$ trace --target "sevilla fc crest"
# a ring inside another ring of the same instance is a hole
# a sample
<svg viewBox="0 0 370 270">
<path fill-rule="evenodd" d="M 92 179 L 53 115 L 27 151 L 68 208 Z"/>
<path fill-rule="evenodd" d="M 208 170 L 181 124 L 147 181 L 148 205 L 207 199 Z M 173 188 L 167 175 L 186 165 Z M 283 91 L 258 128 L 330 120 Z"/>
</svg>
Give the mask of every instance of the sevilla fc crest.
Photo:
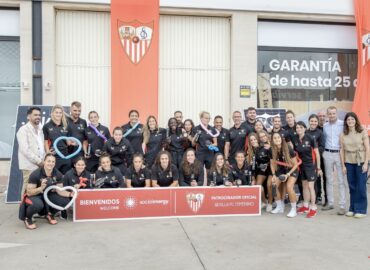
<svg viewBox="0 0 370 270">
<path fill-rule="evenodd" d="M 200 193 L 194 194 L 195 193 L 190 193 L 186 195 L 186 198 L 189 206 L 195 214 L 196 213 L 200 210 L 200 209 L 202 205 L 204 198 L 204 194 Z"/>
<path fill-rule="evenodd" d="M 127 22 L 122 22 L 118 20 L 118 31 L 122 47 L 125 53 L 132 63 L 137 64 L 143 59 L 150 47 L 153 32 L 153 28 L 154 22 L 148 23 L 142 23 L 138 21 Z"/>
</svg>

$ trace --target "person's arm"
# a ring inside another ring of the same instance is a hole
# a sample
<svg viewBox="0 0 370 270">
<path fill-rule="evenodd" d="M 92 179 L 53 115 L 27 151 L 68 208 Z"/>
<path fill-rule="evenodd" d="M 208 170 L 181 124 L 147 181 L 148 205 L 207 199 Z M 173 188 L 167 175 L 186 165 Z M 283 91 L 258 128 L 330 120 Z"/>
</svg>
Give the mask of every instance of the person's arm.
<svg viewBox="0 0 370 270">
<path fill-rule="evenodd" d="M 131 184 L 131 179 L 127 179 L 126 177 L 126 184 L 127 188 L 133 188 Z"/>
<path fill-rule="evenodd" d="M 270 166 L 272 177 L 272 183 L 276 183 L 275 182 L 277 178 L 276 179 L 275 164 L 275 159 L 274 161 L 271 157 L 270 162 Z"/>
<path fill-rule="evenodd" d="M 184 181 L 185 175 L 184 177 L 184 172 L 182 166 L 180 166 L 179 173 L 179 185 L 182 186 L 188 186 L 188 184 Z"/>
<path fill-rule="evenodd" d="M 365 150 L 365 159 L 364 164 L 362 168 L 362 170 L 365 174 L 368 170 L 369 163 L 370 153 L 369 138 L 367 133 L 368 132 L 364 131 L 363 144 L 364 142 Z"/>
<path fill-rule="evenodd" d="M 224 150 L 225 156 L 225 160 L 227 161 L 229 157 L 230 146 L 230 142 L 226 142 L 225 145 Z"/>
<path fill-rule="evenodd" d="M 296 157 L 292 157 L 294 158 L 291 158 L 291 160 L 293 164 L 292 169 L 291 167 L 290 171 L 286 174 L 287 176 L 288 179 L 294 171 L 297 170 L 298 166 L 297 158 Z"/>
<path fill-rule="evenodd" d="M 199 174 L 197 184 L 199 186 L 203 186 L 204 184 L 204 170 L 203 166 L 200 166 Z"/>
<path fill-rule="evenodd" d="M 19 147 L 19 150 L 28 160 L 34 164 L 38 165 L 38 166 L 42 164 L 42 159 L 37 155 L 34 152 L 30 151 L 30 149 L 27 138 L 27 134 L 24 128 L 21 128 L 17 133 L 17 139 Z"/>
<path fill-rule="evenodd" d="M 155 187 L 160 187 L 160 185 L 158 183 L 157 169 L 153 166 L 151 173 L 151 178 L 152 186 Z"/>
<path fill-rule="evenodd" d="M 180 186 L 179 185 L 179 174 L 178 170 L 176 166 L 172 166 L 172 167 L 173 183 L 169 186 L 174 187 Z"/>
<path fill-rule="evenodd" d="M 343 132 L 340 136 L 340 159 L 342 166 L 342 170 L 343 174 L 347 174 L 346 173 L 345 158 L 344 147 Z"/>
<path fill-rule="evenodd" d="M 56 189 L 56 191 L 59 196 L 66 197 L 72 197 L 74 196 L 74 192 L 65 190 L 62 190 Z M 63 187 L 63 183 L 58 183 L 57 186 L 59 187 Z"/>
<path fill-rule="evenodd" d="M 217 143 L 217 137 L 213 138 L 212 142 L 213 140 L 213 146 L 216 146 L 216 148 L 218 144 Z"/>
<path fill-rule="evenodd" d="M 47 184 L 47 180 L 46 179 L 42 179 L 41 184 L 41 186 L 37 188 L 37 185 L 35 184 L 28 183 L 27 185 L 26 192 L 28 196 L 33 196 L 38 195 L 43 193 L 44 189 L 45 189 Z"/>
</svg>

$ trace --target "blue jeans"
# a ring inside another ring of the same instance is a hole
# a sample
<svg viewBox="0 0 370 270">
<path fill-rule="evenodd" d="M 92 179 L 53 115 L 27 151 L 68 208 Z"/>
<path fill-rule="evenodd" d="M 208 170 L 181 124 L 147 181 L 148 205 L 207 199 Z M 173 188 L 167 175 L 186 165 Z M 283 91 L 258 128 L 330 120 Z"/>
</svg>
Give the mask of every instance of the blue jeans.
<svg viewBox="0 0 370 270">
<path fill-rule="evenodd" d="M 345 163 L 347 171 L 347 178 L 349 186 L 350 196 L 350 204 L 349 211 L 356 213 L 362 214 L 366 214 L 367 210 L 367 189 L 366 185 L 367 179 L 367 172 L 363 173 L 362 170 L 363 163 L 359 166 L 356 164 L 349 163 Z"/>
</svg>

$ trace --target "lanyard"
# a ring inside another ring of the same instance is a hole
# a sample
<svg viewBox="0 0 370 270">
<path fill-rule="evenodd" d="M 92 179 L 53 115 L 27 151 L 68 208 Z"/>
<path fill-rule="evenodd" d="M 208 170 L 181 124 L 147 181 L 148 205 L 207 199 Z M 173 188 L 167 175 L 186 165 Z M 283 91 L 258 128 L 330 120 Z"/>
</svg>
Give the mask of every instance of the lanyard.
<svg viewBox="0 0 370 270">
<path fill-rule="evenodd" d="M 128 130 L 127 130 L 123 136 L 123 137 L 127 138 L 126 137 L 131 134 L 133 130 L 137 128 L 140 123 L 141 122 L 137 122 L 133 127 Z"/>
<path fill-rule="evenodd" d="M 107 139 L 104 135 L 99 132 L 95 126 L 90 123 L 89 126 L 96 134 L 96 135 L 104 140 L 105 143 L 107 140 Z"/>
</svg>

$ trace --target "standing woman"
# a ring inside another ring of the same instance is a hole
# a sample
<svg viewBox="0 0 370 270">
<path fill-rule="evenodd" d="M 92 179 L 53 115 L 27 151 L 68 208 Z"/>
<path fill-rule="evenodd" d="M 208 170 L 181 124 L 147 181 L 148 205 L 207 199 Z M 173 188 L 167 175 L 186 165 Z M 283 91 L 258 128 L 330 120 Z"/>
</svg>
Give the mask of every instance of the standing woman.
<svg viewBox="0 0 370 270">
<path fill-rule="evenodd" d="M 363 129 L 356 114 L 352 112 L 346 114 L 344 121 L 344 131 L 340 138 L 341 146 L 340 152 L 343 171 L 343 174 L 347 174 L 347 176 L 350 192 L 350 205 L 349 210 L 345 215 L 349 217 L 362 218 L 366 216 L 367 212 L 367 190 L 366 183 L 370 152 L 368 135 L 365 129 Z"/>
<path fill-rule="evenodd" d="M 203 186 L 204 180 L 204 169 L 201 163 L 196 158 L 195 154 L 195 150 L 191 148 L 190 148 L 188 149 L 187 149 L 184 155 L 179 171 L 180 186 Z"/>
<path fill-rule="evenodd" d="M 272 214 L 283 213 L 284 211 L 282 200 L 279 190 L 279 185 L 286 181 L 287 184 L 287 190 L 289 198 L 291 205 L 291 209 L 287 216 L 291 218 L 297 216 L 296 208 L 296 204 L 297 198 L 294 189 L 294 185 L 297 179 L 298 175 L 298 166 L 297 159 L 293 150 L 285 141 L 282 136 L 278 133 L 274 133 L 272 137 L 272 157 L 270 161 L 270 165 L 272 174 L 272 184 L 276 186 L 276 194 L 275 199 L 277 206 L 274 210 L 271 211 Z"/>
<path fill-rule="evenodd" d="M 235 157 L 236 163 L 232 164 L 231 167 L 232 172 L 234 181 L 234 184 L 238 186 L 241 185 L 252 185 L 253 179 L 252 180 L 252 175 L 251 166 L 246 162 L 246 158 L 244 153 L 245 152 L 240 150 L 236 152 Z"/>
<path fill-rule="evenodd" d="M 128 169 L 125 176 L 127 188 L 148 187 L 152 186 L 151 185 L 150 175 L 150 171 L 147 166 L 146 168 L 144 165 L 144 159 L 142 155 L 140 154 L 134 154 L 133 158 L 133 162 L 131 166 Z"/>
<path fill-rule="evenodd" d="M 324 196 L 325 204 L 327 201 L 326 182 L 324 162 L 322 156 L 322 155 L 325 149 L 325 141 L 322 129 L 319 128 L 319 117 L 315 114 L 313 114 L 309 116 L 309 127 L 306 131 L 306 134 L 309 134 L 315 140 L 318 147 L 319 152 L 320 156 L 320 163 L 322 175 L 318 177 L 317 181 L 315 183 L 315 189 L 317 197 L 316 199 L 317 203 L 321 204 L 322 202 L 323 193 L 325 193 Z"/>
<path fill-rule="evenodd" d="M 145 154 L 143 152 L 142 146 L 143 140 L 143 126 L 139 121 L 139 112 L 136 110 L 131 110 L 129 113 L 129 122 L 126 124 L 122 126 L 123 133 L 123 137 L 125 137 L 131 144 L 135 153 Z"/>
<path fill-rule="evenodd" d="M 193 147 L 192 143 L 193 139 L 192 134 L 194 127 L 194 122 L 190 119 L 186 119 L 183 124 L 183 128 L 182 130 L 183 136 L 188 140 L 184 141 L 184 150 L 186 151 L 188 149 Z"/>
<path fill-rule="evenodd" d="M 55 150 L 53 146 L 55 140 L 62 136 L 71 136 L 71 131 L 69 127 L 67 122 L 66 115 L 62 106 L 60 105 L 55 105 L 51 111 L 51 117 L 50 121 L 46 123 L 43 127 L 44 139 L 44 144 L 45 152 L 47 153 L 51 152 L 51 153 L 55 154 Z M 55 168 L 64 174 L 72 167 L 71 160 L 69 159 L 64 159 L 56 155 L 56 163 Z M 72 145 L 69 141 L 62 140 L 57 145 L 58 149 L 64 156 L 68 156 L 68 145 Z"/>
<path fill-rule="evenodd" d="M 93 184 L 95 188 L 121 188 L 125 187 L 124 180 L 124 178 L 119 168 L 112 166 L 112 162 L 110 157 L 108 154 L 104 153 L 100 156 L 99 162 L 100 166 L 95 175 L 95 180 Z"/>
<path fill-rule="evenodd" d="M 196 144 L 196 155 L 198 160 L 205 166 L 207 170 L 209 170 L 213 161 L 214 157 L 214 152 L 217 148 L 217 137 L 219 136 L 220 132 L 214 128 L 209 125 L 210 119 L 210 113 L 203 111 L 200 114 L 200 125 L 196 126 L 193 131 L 193 145 Z"/>
<path fill-rule="evenodd" d="M 226 163 L 224 156 L 220 153 L 216 153 L 210 169 L 208 173 L 208 179 L 207 184 L 210 186 L 218 186 L 222 185 L 227 186 L 232 186 L 234 181 L 232 172 L 231 171 Z"/>
<path fill-rule="evenodd" d="M 63 187 L 63 175 L 55 168 L 56 158 L 50 153 L 45 155 L 43 167 L 37 169 L 31 173 L 26 190 L 26 197 L 24 201 L 26 207 L 24 222 L 27 229 L 36 229 L 36 224 L 33 223 L 32 218 L 34 214 L 39 213 L 42 215 L 46 214 L 46 218 L 49 224 L 53 225 L 58 224 L 54 217 L 54 216 L 59 210 L 53 208 L 44 201 L 43 193 L 46 188 L 53 185 Z M 64 207 L 70 202 L 70 198 L 74 196 L 73 192 L 54 190 L 57 191 L 48 193 L 49 200 L 56 205 Z"/>
<path fill-rule="evenodd" d="M 158 155 L 156 159 L 155 163 L 152 168 L 151 173 L 152 186 L 155 187 L 174 187 L 178 186 L 179 180 L 179 175 L 177 167 L 171 162 L 171 156 L 169 152 L 167 151 L 161 151 Z"/>
<path fill-rule="evenodd" d="M 248 161 L 251 165 L 254 172 L 256 185 L 261 185 L 261 196 L 263 204 L 262 209 L 265 203 L 266 205 L 265 187 L 268 188 L 268 185 L 264 185 L 265 182 L 271 174 L 270 167 L 269 169 L 269 164 L 271 153 L 268 135 L 266 131 L 262 130 L 258 135 L 253 133 L 249 136 Z M 255 157 L 253 162 L 251 155 L 253 154 L 249 148 L 253 148 Z M 272 205 L 272 197 L 269 196 L 269 202 L 268 204 Z"/>
<path fill-rule="evenodd" d="M 125 175 L 128 166 L 130 166 L 132 162 L 132 158 L 134 151 L 130 143 L 127 139 L 123 137 L 123 131 L 121 127 L 116 127 L 113 131 L 113 137 L 108 140 L 105 144 L 103 148 L 103 152 L 107 153 L 110 157 L 113 166 L 118 167 L 123 175 Z"/>
<path fill-rule="evenodd" d="M 99 157 L 101 156 L 104 144 L 107 140 L 111 138 L 109 130 L 106 126 L 101 125 L 99 122 L 99 114 L 95 111 L 89 111 L 88 118 L 90 122 L 86 130 L 85 130 L 87 141 L 84 142 L 83 148 L 87 162 L 87 170 L 93 173 L 95 173 L 99 166 Z"/>
<path fill-rule="evenodd" d="M 179 168 L 184 154 L 184 143 L 188 140 L 183 135 L 181 128 L 178 128 L 178 123 L 177 123 L 175 118 L 170 118 L 168 122 L 168 128 L 167 132 L 168 132 L 167 136 L 165 149 L 169 151 L 171 155 L 171 160 L 172 164 Z"/>
<path fill-rule="evenodd" d="M 292 141 L 295 150 L 301 158 L 302 162 L 300 168 L 299 177 L 302 182 L 303 188 L 303 198 L 304 200 L 303 205 L 296 211 L 301 214 L 307 213 L 307 218 L 311 218 L 315 216 L 317 212 L 316 200 L 315 183 L 317 178 L 317 174 L 321 175 L 320 158 L 318 147 L 316 142 L 312 136 L 305 134 L 306 126 L 304 122 L 300 121 L 296 123 L 296 130 L 297 136 L 294 136 Z"/>
<path fill-rule="evenodd" d="M 86 170 L 86 162 L 84 158 L 81 156 L 74 160 L 73 168 L 72 168 L 65 174 L 63 178 L 63 182 L 64 186 L 72 186 L 77 189 L 90 188 L 91 188 L 91 186 L 92 176 L 90 172 Z"/>
<path fill-rule="evenodd" d="M 143 144 L 142 146 L 144 154 L 146 167 L 151 168 L 153 164 L 158 153 L 163 149 L 166 137 L 166 130 L 158 127 L 157 119 L 152 115 L 147 118 L 146 124 L 143 129 Z"/>
</svg>

